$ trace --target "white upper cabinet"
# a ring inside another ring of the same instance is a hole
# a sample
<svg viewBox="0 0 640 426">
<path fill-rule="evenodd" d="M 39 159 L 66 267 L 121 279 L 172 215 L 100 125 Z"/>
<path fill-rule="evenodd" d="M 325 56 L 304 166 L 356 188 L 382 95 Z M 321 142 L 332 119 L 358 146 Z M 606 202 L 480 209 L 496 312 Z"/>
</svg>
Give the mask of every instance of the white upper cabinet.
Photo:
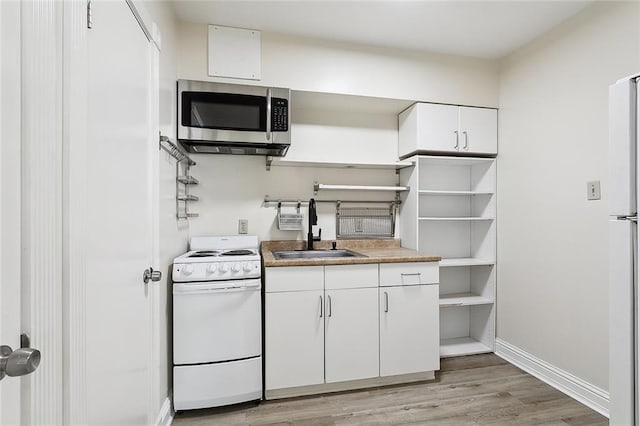
<svg viewBox="0 0 640 426">
<path fill-rule="evenodd" d="M 417 103 L 399 115 L 399 135 L 398 154 L 401 159 L 419 152 L 434 152 L 466 155 L 466 154 L 495 156 L 497 152 L 497 110 L 488 108 L 466 107 L 451 105 Z"/>
<path fill-rule="evenodd" d="M 460 152 L 467 152 L 473 154 L 497 154 L 497 110 L 486 108 L 464 107 L 458 107 L 459 114 Z"/>
</svg>

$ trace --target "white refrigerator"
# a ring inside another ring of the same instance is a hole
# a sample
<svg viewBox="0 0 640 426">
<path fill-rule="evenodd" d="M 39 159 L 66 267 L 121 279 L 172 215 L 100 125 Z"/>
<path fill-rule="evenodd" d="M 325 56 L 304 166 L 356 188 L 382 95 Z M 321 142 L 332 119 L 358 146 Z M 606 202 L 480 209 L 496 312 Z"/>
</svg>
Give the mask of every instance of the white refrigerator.
<svg viewBox="0 0 640 426">
<path fill-rule="evenodd" d="M 638 168 L 638 87 L 640 74 L 619 80 L 609 88 L 609 216 L 609 300 L 610 322 L 609 372 L 610 410 L 610 425 L 638 425 L 640 420 L 639 413 L 639 367 L 638 360 L 639 334 L 638 320 L 639 296 L 637 275 L 639 246 L 638 241 L 637 216 L 638 210 L 637 203 L 639 199 Z"/>
</svg>

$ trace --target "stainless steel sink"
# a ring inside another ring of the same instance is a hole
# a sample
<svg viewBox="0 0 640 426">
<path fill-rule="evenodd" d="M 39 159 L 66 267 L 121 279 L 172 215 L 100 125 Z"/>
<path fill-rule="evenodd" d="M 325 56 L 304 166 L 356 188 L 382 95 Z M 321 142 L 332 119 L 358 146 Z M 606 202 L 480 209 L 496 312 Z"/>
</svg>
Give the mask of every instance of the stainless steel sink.
<svg viewBox="0 0 640 426">
<path fill-rule="evenodd" d="M 274 251 L 273 254 L 276 259 L 310 259 L 333 258 L 367 257 L 367 256 L 345 249 L 335 249 L 337 250 L 328 249 L 324 250 L 320 249 L 318 250 L 300 250 L 278 251 Z"/>
</svg>

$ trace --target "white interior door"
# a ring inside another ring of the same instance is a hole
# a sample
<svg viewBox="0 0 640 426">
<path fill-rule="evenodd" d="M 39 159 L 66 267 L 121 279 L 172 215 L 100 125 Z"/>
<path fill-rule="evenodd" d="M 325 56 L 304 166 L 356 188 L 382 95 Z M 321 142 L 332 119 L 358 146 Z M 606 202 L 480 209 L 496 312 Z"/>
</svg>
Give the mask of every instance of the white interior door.
<svg viewBox="0 0 640 426">
<path fill-rule="evenodd" d="M 138 424 L 151 424 L 151 338 L 152 330 L 150 285 L 142 282 L 143 271 L 152 264 L 152 155 L 157 155 L 157 131 L 155 146 L 150 137 L 152 114 L 150 84 L 153 66 L 152 46 L 125 1 L 93 1 L 93 26 L 88 35 L 88 91 L 87 190 L 88 234 L 86 299 L 87 367 L 87 423 Z"/>
<path fill-rule="evenodd" d="M 8 345 L 15 349 L 19 347 L 21 294 L 20 249 L 20 99 L 20 25 L 20 4 L 16 2 L 0 2 L 0 236 L 0 345 Z M 0 383 L 0 425 L 21 424 L 21 382 L 19 378 L 5 377 Z"/>
</svg>

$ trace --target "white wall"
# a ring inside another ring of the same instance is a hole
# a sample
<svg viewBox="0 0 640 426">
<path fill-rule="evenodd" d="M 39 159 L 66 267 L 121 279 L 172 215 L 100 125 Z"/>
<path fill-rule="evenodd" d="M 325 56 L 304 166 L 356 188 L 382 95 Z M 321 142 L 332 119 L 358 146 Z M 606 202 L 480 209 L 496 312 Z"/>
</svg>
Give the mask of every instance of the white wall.
<svg viewBox="0 0 640 426">
<path fill-rule="evenodd" d="M 207 77 L 207 26 L 202 24 L 180 23 L 179 36 L 178 78 L 288 87 L 297 91 L 322 92 L 394 99 L 409 99 L 486 106 L 497 106 L 497 64 L 493 61 L 379 48 L 262 33 L 262 80 L 257 82 Z M 264 157 L 252 157 L 197 155 L 193 173 L 202 183 L 192 191 L 201 198 L 193 207 L 201 216 L 191 221 L 191 234 L 237 234 L 237 219 L 249 219 L 249 232 L 263 239 L 306 239 L 305 232 L 278 231 L 275 223 L 276 209 L 262 207 L 262 201 L 267 194 L 273 198 L 290 198 L 306 200 L 313 196 L 312 187 L 314 181 L 329 183 L 395 185 L 396 177 L 393 170 L 345 169 L 275 167 L 269 172 L 265 172 Z M 382 108 L 367 101 L 330 97 L 301 100 L 304 106 L 293 104 L 292 146 L 286 159 L 364 163 L 369 162 L 391 162 L 397 160 L 397 114 L 402 108 L 395 110 L 382 102 Z M 335 238 L 335 209 L 333 205 L 321 204 L 318 224 L 323 230 L 323 239 Z M 334 199 L 393 199 L 393 194 L 356 194 L 328 192 L 319 194 L 317 198 Z M 334 106 L 328 112 L 327 101 L 340 100 L 339 113 Z M 359 114 L 360 106 L 368 113 Z"/>
<path fill-rule="evenodd" d="M 603 3 L 596 4 L 506 59 L 501 66 L 499 103 L 500 107 L 498 181 L 498 292 L 497 329 L 498 337 L 602 389 L 608 389 L 608 347 L 607 202 L 608 86 L 618 78 L 640 71 L 640 3 Z M 602 201 L 586 201 L 586 181 L 602 181 Z"/>
<path fill-rule="evenodd" d="M 248 84 L 254 84 L 287 87 L 298 90 L 449 103 L 457 103 L 481 106 L 497 106 L 497 67 L 495 61 L 436 54 L 431 54 L 301 38 L 262 32 L 262 80 L 258 82 L 244 81 Z M 180 23 L 179 78 L 243 83 L 242 80 L 211 78 L 207 76 L 207 24 Z"/>
</svg>

